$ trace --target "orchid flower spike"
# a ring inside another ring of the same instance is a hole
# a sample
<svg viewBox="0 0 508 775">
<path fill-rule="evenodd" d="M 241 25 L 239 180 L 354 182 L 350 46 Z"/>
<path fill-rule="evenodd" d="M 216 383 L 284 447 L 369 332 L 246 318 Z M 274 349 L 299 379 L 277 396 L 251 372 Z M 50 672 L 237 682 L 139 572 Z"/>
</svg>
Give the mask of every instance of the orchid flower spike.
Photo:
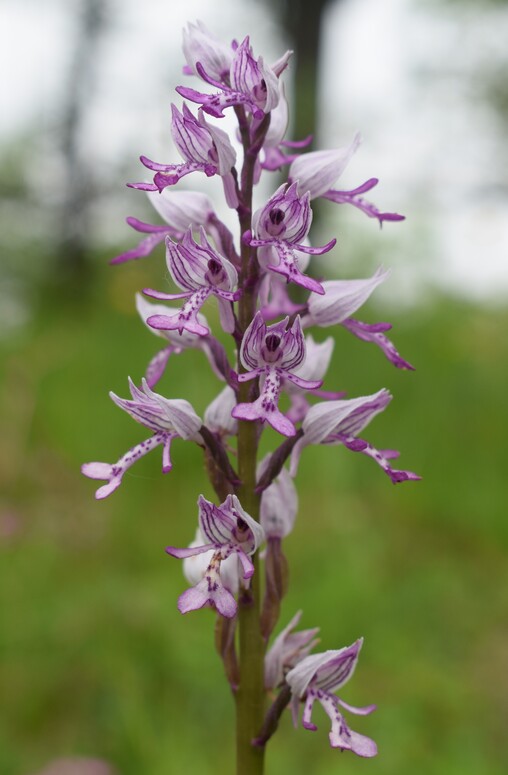
<svg viewBox="0 0 508 775">
<path fill-rule="evenodd" d="M 300 456 L 304 447 L 311 444 L 343 445 L 352 451 L 361 452 L 374 460 L 390 478 L 393 484 L 408 480 L 418 480 L 422 477 L 410 471 L 393 469 L 388 460 L 399 456 L 397 450 L 378 450 L 367 442 L 356 436 L 378 414 L 386 408 L 393 396 L 384 388 L 375 394 L 354 399 L 331 401 L 327 403 L 319 403 L 310 408 L 302 424 L 303 437 L 296 442 L 291 454 L 290 473 L 295 477 Z"/>
<path fill-rule="evenodd" d="M 200 228 L 200 242 L 194 240 L 191 228 L 187 231 L 181 243 L 177 245 L 168 238 L 166 240 L 166 260 L 169 271 L 174 281 L 184 292 L 177 294 L 169 294 L 151 289 L 145 289 L 144 294 L 160 300 L 188 299 L 180 311 L 173 315 L 153 315 L 146 322 L 153 328 L 160 330 L 176 330 L 181 333 L 184 329 L 200 336 L 206 336 L 210 333 L 208 328 L 198 321 L 198 311 L 210 295 L 215 295 L 218 300 L 221 323 L 226 332 L 233 332 L 235 326 L 231 303 L 239 299 L 242 291 L 234 290 L 238 282 L 238 274 L 232 263 L 216 251 L 207 240 L 204 230 Z"/>
<path fill-rule="evenodd" d="M 250 558 L 264 540 L 264 531 L 260 524 L 246 513 L 235 495 L 228 495 L 226 499 L 220 506 L 216 506 L 201 495 L 198 500 L 199 514 L 199 529 L 206 542 L 200 546 L 192 546 L 185 549 L 168 546 L 166 552 L 175 558 L 184 559 L 212 551 L 210 561 L 201 580 L 194 586 L 183 593 L 178 599 L 178 609 L 183 613 L 207 607 L 213 607 L 224 617 L 233 619 L 237 610 L 237 603 L 231 591 L 224 584 L 221 577 L 221 564 L 232 555 L 236 555 L 241 567 L 241 576 L 245 582 L 254 574 L 254 566 Z"/>
<path fill-rule="evenodd" d="M 288 330 L 288 317 L 278 323 L 268 326 L 264 322 L 262 314 L 259 310 L 244 335 L 240 351 L 241 362 L 247 371 L 238 375 L 240 383 L 262 376 L 264 380 L 259 397 L 252 403 L 238 403 L 231 414 L 237 419 L 267 422 L 280 433 L 286 436 L 294 436 L 296 432 L 295 426 L 278 408 L 279 394 L 284 381 L 288 380 L 304 390 L 311 390 L 321 386 L 322 380 L 305 380 L 292 372 L 305 360 L 305 343 L 298 316 Z"/>
<path fill-rule="evenodd" d="M 337 203 L 348 203 L 363 211 L 369 217 L 375 217 L 381 225 L 385 221 L 403 221 L 405 217 L 396 213 L 382 212 L 373 204 L 363 199 L 362 195 L 376 186 L 379 182 L 377 178 L 371 178 L 356 188 L 348 191 L 332 189 L 332 185 L 341 175 L 361 142 L 361 137 L 358 132 L 349 146 L 334 150 L 315 151 L 295 158 L 291 165 L 289 172 L 289 182 L 297 181 L 300 194 L 309 192 L 311 199 L 322 197 Z"/>
<path fill-rule="evenodd" d="M 172 136 L 176 146 L 184 160 L 184 164 L 163 164 L 152 161 L 145 156 L 139 157 L 146 168 L 155 172 L 153 184 L 139 183 L 129 185 L 130 187 L 141 190 L 162 192 L 166 187 L 176 184 L 181 178 L 193 172 L 199 171 L 204 172 L 207 177 L 218 175 L 222 177 L 227 204 L 233 208 L 238 206 L 235 184 L 231 171 L 236 161 L 236 153 L 225 131 L 208 123 L 200 110 L 197 119 L 184 103 L 181 113 L 176 106 L 172 103 Z"/>
<path fill-rule="evenodd" d="M 158 244 L 164 241 L 168 236 L 178 241 L 182 239 L 185 232 L 188 228 L 196 229 L 202 225 L 207 231 L 216 218 L 211 202 L 208 197 L 203 193 L 188 191 L 175 191 L 166 189 L 160 193 L 149 191 L 147 193 L 151 203 L 167 225 L 159 225 L 149 224 L 132 217 L 126 219 L 129 226 L 138 232 L 148 234 L 136 247 L 117 256 L 110 261 L 111 264 L 119 264 L 128 261 L 148 256 Z"/>
<path fill-rule="evenodd" d="M 365 303 L 375 289 L 388 278 L 390 271 L 381 267 L 368 279 L 328 281 L 323 282 L 324 296 L 313 295 L 309 298 L 308 307 L 308 314 L 303 317 L 301 325 L 305 328 L 315 325 L 325 327 L 340 324 L 356 336 L 364 341 L 372 342 L 377 345 L 392 364 L 401 369 L 414 370 L 413 366 L 401 356 L 390 339 L 384 333 L 392 328 L 390 323 L 366 324 L 350 316 Z"/>
<path fill-rule="evenodd" d="M 286 675 L 286 680 L 292 691 L 291 707 L 295 728 L 298 723 L 300 701 L 305 700 L 302 722 L 303 728 L 316 732 L 317 728 L 311 720 L 313 706 L 316 700 L 320 703 L 331 721 L 331 730 L 329 734 L 330 745 L 341 750 L 350 750 L 361 757 L 374 757 L 377 753 L 377 747 L 374 741 L 350 729 L 340 711 L 339 706 L 352 713 L 359 715 L 368 715 L 377 707 L 373 705 L 360 708 L 351 706 L 333 693 L 348 682 L 355 670 L 363 639 L 359 639 L 351 646 L 305 657 Z"/>
<path fill-rule="evenodd" d="M 211 70 L 216 69 L 213 62 L 211 68 L 207 69 L 207 62 L 196 61 L 194 66 L 197 73 L 204 81 L 218 89 L 219 93 L 205 94 L 184 86 L 177 87 L 177 91 L 182 97 L 200 105 L 205 112 L 217 118 L 224 117 L 224 109 L 238 105 L 243 105 L 257 118 L 261 118 L 277 106 L 279 99 L 279 88 L 278 77 L 287 64 L 291 52 L 287 52 L 273 67 L 266 66 L 262 57 L 254 58 L 248 35 L 237 48 L 231 63 L 229 77 L 218 78 Z"/>
<path fill-rule="evenodd" d="M 112 401 L 148 430 L 116 463 L 88 462 L 80 469 L 86 477 L 97 480 L 95 498 L 104 499 L 117 489 L 133 463 L 160 445 L 164 474 L 172 469 L 171 442 L 178 437 L 201 446 L 206 474 L 221 505 L 198 496 L 198 529 L 188 547 L 166 546 L 166 554 L 183 561 L 184 580 L 177 603 L 180 614 L 211 607 L 215 621 L 215 645 L 236 698 L 240 733 L 237 749 L 240 768 L 265 746 L 289 703 L 296 726 L 302 702 L 304 728 L 315 731 L 311 713 L 317 700 L 331 719 L 330 746 L 371 758 L 378 752 L 374 741 L 350 729 L 342 712 L 368 714 L 376 707 L 354 708 L 335 694 L 353 675 L 363 640 L 344 648 L 311 655 L 317 643 L 318 628 L 299 630 L 301 611 L 272 640 L 288 588 L 289 571 L 283 543 L 295 527 L 299 500 L 294 480 L 302 451 L 311 444 L 340 445 L 373 459 L 394 483 L 421 478 L 414 472 L 391 468 L 398 451 L 377 449 L 358 435 L 392 400 L 388 390 L 347 400 L 344 393 L 322 389 L 335 344 L 332 336 L 317 342 L 306 329 L 341 325 L 361 340 L 375 343 L 397 368 L 412 369 L 386 336 L 390 323 L 367 324 L 352 317 L 389 274 L 381 268 L 370 278 L 319 282 L 310 264 L 312 257 L 326 254 L 336 245 L 336 238 L 316 248 L 310 244 L 313 200 L 318 197 L 352 205 L 380 222 L 404 220 L 400 214 L 383 212 L 362 197 L 379 183 L 376 177 L 349 191 L 334 188 L 360 144 L 359 134 L 348 147 L 303 154 L 312 137 L 291 143 L 286 137 L 290 117 L 282 77 L 293 52 L 287 51 L 272 65 L 253 52 L 249 37 L 224 43 L 198 21 L 183 29 L 184 74 L 197 77 L 198 88 L 177 87 L 184 103 L 171 104 L 171 136 L 177 152 L 170 164 L 140 156 L 147 180 L 127 185 L 146 192 L 158 215 L 155 223 L 126 218 L 140 243 L 112 259 L 113 265 L 143 258 L 164 242 L 166 264 L 172 283 L 161 291 L 146 287 L 135 303 L 144 325 L 160 341 L 140 385 L 129 379 L 130 398 L 110 394 Z M 190 349 L 202 350 L 219 380 L 216 397 L 208 404 L 202 421 L 188 400 L 167 398 L 154 391 L 171 358 Z M 175 190 L 175 186 L 192 173 L 217 180 L 208 185 L 223 187 L 225 203 L 238 216 L 240 233 L 234 234 L 219 216 L 220 208 L 203 193 Z M 253 212 L 257 186 L 265 172 L 284 170 L 285 182 Z M 284 437 L 258 464 L 258 452 L 265 447 L 265 423 Z M 236 130 L 223 120 L 229 108 Z M 258 551 L 263 577 L 258 584 L 258 566 L 255 556 Z M 272 702 L 263 712 L 267 692 Z"/>
<path fill-rule="evenodd" d="M 138 422 L 153 431 L 153 435 L 131 449 L 114 464 L 99 462 L 84 463 L 81 468 L 82 473 L 89 478 L 108 481 L 96 491 L 95 498 L 100 499 L 105 498 L 118 488 L 126 471 L 138 460 L 159 445 L 163 445 L 163 474 L 173 469 L 170 457 L 170 447 L 173 439 L 179 437 L 186 440 L 201 441 L 199 433 L 202 423 L 189 402 L 182 399 L 167 399 L 151 390 L 144 378 L 140 390 L 129 377 L 129 384 L 132 400 L 121 398 L 111 391 L 110 396 L 117 405 L 129 414 Z"/>
<path fill-rule="evenodd" d="M 255 212 L 252 221 L 252 229 L 245 232 L 242 238 L 245 244 L 262 249 L 257 254 L 262 266 L 285 277 L 288 282 L 292 282 L 318 294 L 324 294 L 323 286 L 318 281 L 303 274 L 299 268 L 297 252 L 301 252 L 312 255 L 321 255 L 334 247 L 336 239 L 319 248 L 310 247 L 303 243 L 309 232 L 312 220 L 309 193 L 299 195 L 296 183 L 288 187 L 282 184 L 266 204 Z"/>
</svg>

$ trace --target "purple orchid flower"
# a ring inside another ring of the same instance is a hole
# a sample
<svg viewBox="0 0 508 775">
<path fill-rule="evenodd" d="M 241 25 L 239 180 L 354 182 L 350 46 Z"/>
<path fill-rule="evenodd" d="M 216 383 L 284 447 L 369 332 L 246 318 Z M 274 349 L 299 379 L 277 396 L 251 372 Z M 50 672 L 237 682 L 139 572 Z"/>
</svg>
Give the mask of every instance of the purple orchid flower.
<svg viewBox="0 0 508 775">
<path fill-rule="evenodd" d="M 185 161 L 183 164 L 162 164 L 153 161 L 144 156 L 140 157 L 142 163 L 149 169 L 156 173 L 152 184 L 143 183 L 127 184 L 132 188 L 148 191 L 162 191 L 168 186 L 176 184 L 182 177 L 196 171 L 204 172 L 209 178 L 217 174 L 221 176 L 228 206 L 236 208 L 238 204 L 235 182 L 231 172 L 236 160 L 236 153 L 226 132 L 217 127 L 208 124 L 201 109 L 196 118 L 184 103 L 182 113 L 172 103 L 172 125 L 171 132 L 174 142 Z"/>
<path fill-rule="evenodd" d="M 206 574 L 208 568 L 215 552 L 214 548 L 202 553 L 192 555 L 183 559 L 183 574 L 190 585 L 194 587 L 200 583 Z M 238 555 L 234 553 L 221 562 L 220 571 L 221 582 L 232 595 L 237 595 L 240 585 Z M 189 546 L 190 549 L 202 546 L 207 542 L 198 526 L 194 539 Z"/>
<path fill-rule="evenodd" d="M 319 641 L 316 636 L 319 632 L 319 628 L 315 628 L 294 632 L 300 621 L 303 611 L 298 611 L 288 624 L 275 639 L 265 657 L 265 686 L 268 690 L 276 688 L 284 679 L 285 674 L 307 656 Z"/>
<path fill-rule="evenodd" d="M 198 20 L 195 24 L 189 23 L 183 31 L 183 51 L 187 64 L 183 69 L 185 74 L 192 75 L 199 75 L 196 65 L 200 63 L 209 75 L 214 79 L 223 81 L 229 77 L 230 70 L 235 51 L 234 47 L 224 43 L 209 31 L 205 24 Z"/>
<path fill-rule="evenodd" d="M 198 311 L 210 295 L 215 295 L 218 300 L 221 323 L 225 331 L 233 333 L 235 324 L 230 302 L 237 301 L 240 297 L 242 291 L 234 290 L 238 282 L 238 274 L 233 264 L 215 250 L 208 241 L 201 226 L 199 243 L 194 240 L 191 228 L 186 232 L 181 243 L 177 245 L 168 238 L 166 240 L 166 260 L 169 271 L 174 281 L 184 292 L 177 294 L 169 294 L 150 289 L 143 289 L 146 295 L 161 300 L 187 299 L 180 311 L 173 315 L 154 315 L 147 319 L 148 325 L 158 330 L 178 330 L 181 334 L 184 329 L 200 336 L 206 336 L 210 333 L 208 328 L 198 321 Z"/>
<path fill-rule="evenodd" d="M 309 444 L 343 445 L 352 451 L 361 452 L 374 460 L 390 478 L 394 484 L 408 480 L 418 480 L 422 478 L 411 471 L 392 469 L 388 460 L 398 457 L 399 453 L 395 450 L 378 450 L 356 435 L 377 415 L 383 411 L 392 399 L 391 395 L 386 389 L 382 389 L 375 394 L 348 400 L 340 400 L 317 404 L 310 408 L 302 424 L 304 436 L 296 442 L 291 454 L 290 474 L 295 477 L 302 449 Z"/>
<path fill-rule="evenodd" d="M 298 723 L 300 701 L 305 700 L 302 722 L 303 728 L 316 732 L 317 727 L 311 720 L 313 706 L 317 699 L 331 720 L 331 730 L 329 734 L 330 745 L 341 750 L 350 750 L 361 757 L 374 757 L 377 753 L 377 747 L 374 741 L 350 729 L 340 711 L 339 706 L 352 713 L 359 715 L 367 715 L 376 709 L 375 704 L 360 708 L 349 705 L 333 693 L 349 681 L 355 670 L 363 640 L 360 639 L 350 646 L 339 650 L 330 650 L 323 653 L 308 656 L 299 662 L 285 677 L 292 691 L 291 707 L 295 728 Z"/>
<path fill-rule="evenodd" d="M 400 369 L 414 370 L 413 366 L 400 355 L 390 339 L 384 333 L 392 328 L 391 324 L 385 323 L 367 324 L 350 317 L 358 308 L 364 304 L 376 287 L 386 280 L 390 272 L 380 267 L 371 278 L 356 280 L 325 281 L 323 285 L 325 296 L 310 296 L 308 304 L 308 315 L 303 317 L 302 324 L 304 328 L 314 325 L 325 327 L 340 324 L 360 339 L 375 343 L 383 352 L 390 362 Z"/>
<path fill-rule="evenodd" d="M 242 568 L 241 575 L 245 582 L 254 574 L 254 566 L 250 558 L 264 539 L 264 529 L 244 511 L 236 495 L 228 495 L 225 501 L 218 507 L 201 495 L 198 500 L 199 512 L 199 529 L 207 542 L 201 546 L 185 548 L 167 547 L 166 552 L 176 558 L 183 559 L 207 552 L 213 551 L 209 564 L 201 581 L 195 586 L 187 590 L 179 597 L 178 608 L 182 614 L 205 607 L 213 607 L 224 617 L 233 619 L 237 610 L 237 603 L 232 593 L 223 583 L 221 577 L 221 563 L 235 553 Z"/>
<path fill-rule="evenodd" d="M 110 261 L 111 264 L 118 264 L 148 256 L 159 243 L 164 242 L 167 236 L 179 241 L 189 227 L 196 228 L 203 226 L 208 231 L 213 231 L 216 216 L 209 198 L 203 193 L 188 191 L 175 191 L 166 189 L 159 194 L 152 191 L 147 192 L 150 202 L 167 225 L 149 224 L 132 217 L 126 219 L 127 223 L 137 232 L 148 234 L 136 247 L 117 256 Z"/>
<path fill-rule="evenodd" d="M 361 137 L 358 133 L 349 146 L 336 150 L 329 150 L 312 152 L 298 157 L 292 162 L 289 172 L 289 182 L 298 182 L 298 189 L 300 193 L 310 192 L 310 199 L 321 197 L 340 204 L 347 203 L 358 208 L 370 217 L 376 218 L 382 227 L 383 221 L 403 221 L 406 217 L 396 213 L 382 212 L 373 204 L 363 199 L 362 195 L 376 186 L 380 180 L 376 178 L 371 178 L 356 188 L 350 191 L 331 189 L 333 184 L 341 175 L 361 142 Z"/>
<path fill-rule="evenodd" d="M 241 383 L 261 376 L 265 377 L 260 396 L 252 403 L 238 403 L 231 414 L 237 419 L 267 422 L 280 433 L 287 436 L 296 435 L 295 425 L 278 409 L 279 394 L 284 381 L 288 380 L 303 389 L 312 390 L 321 386 L 322 380 L 306 381 L 292 372 L 305 360 L 305 343 L 298 316 L 288 330 L 287 328 L 289 318 L 267 327 L 259 310 L 243 336 L 240 354 L 241 362 L 248 371 L 237 376 Z"/>
<path fill-rule="evenodd" d="M 159 445 L 163 445 L 163 473 L 169 472 L 172 468 L 170 453 L 172 439 L 179 437 L 186 440 L 201 441 L 199 433 L 202 423 L 189 402 L 182 399 L 167 399 L 151 390 L 144 379 L 140 390 L 129 377 L 129 384 L 132 400 L 121 398 L 111 391 L 110 396 L 115 403 L 140 423 L 154 432 L 153 436 L 133 447 L 114 464 L 99 462 L 84 463 L 80 469 L 84 475 L 93 479 L 106 480 L 107 484 L 100 487 L 95 494 L 96 499 L 102 499 L 108 496 L 118 488 L 126 471 L 138 460 Z"/>
<path fill-rule="evenodd" d="M 224 118 L 224 109 L 237 105 L 245 105 L 256 118 L 261 118 L 275 108 L 279 100 L 279 91 L 278 76 L 286 66 L 291 52 L 287 52 L 273 68 L 265 65 L 262 58 L 254 59 L 248 35 L 237 48 L 232 60 L 228 78 L 217 79 L 204 62 L 196 61 L 193 66 L 198 75 L 206 82 L 220 90 L 215 94 L 206 94 L 184 86 L 177 87 L 177 91 L 182 97 L 200 105 L 205 112 L 217 118 Z"/>
<path fill-rule="evenodd" d="M 318 249 L 302 244 L 307 236 L 312 222 L 309 193 L 299 196 L 295 182 L 287 188 L 285 184 L 281 185 L 267 203 L 254 214 L 252 221 L 252 229 L 243 233 L 243 241 L 250 246 L 261 248 L 258 252 L 258 258 L 261 265 L 285 277 L 288 282 L 293 282 L 315 293 L 324 294 L 323 286 L 318 281 L 303 274 L 298 265 L 297 251 L 312 255 L 322 255 L 334 247 L 336 238 Z"/>
</svg>

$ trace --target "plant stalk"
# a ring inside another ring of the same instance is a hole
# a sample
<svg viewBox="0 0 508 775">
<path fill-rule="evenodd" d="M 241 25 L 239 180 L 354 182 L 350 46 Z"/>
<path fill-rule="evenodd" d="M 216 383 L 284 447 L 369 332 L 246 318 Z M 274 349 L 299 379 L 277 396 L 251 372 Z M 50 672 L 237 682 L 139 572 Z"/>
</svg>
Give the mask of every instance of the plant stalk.
<svg viewBox="0 0 508 775">
<path fill-rule="evenodd" d="M 265 648 L 260 625 L 261 589 L 259 567 L 259 559 L 257 555 L 252 558 L 254 565 L 254 572 L 248 589 L 240 592 L 238 603 L 239 656 L 240 682 L 236 696 L 236 727 L 237 775 L 262 775 L 264 771 L 264 746 L 255 746 L 251 743 L 259 736 L 265 716 L 264 664 Z M 238 488 L 238 496 L 243 507 L 252 518 L 259 521 L 260 515 L 260 496 L 255 492 L 258 438 L 258 423 L 239 420 L 238 425 L 238 474 L 241 483 Z M 255 163 L 269 124 L 269 115 L 258 129 L 252 142 L 244 110 L 240 106 L 236 111 L 244 148 L 244 161 L 241 177 L 240 202 L 238 210 L 241 234 L 251 228 L 253 179 Z M 255 251 L 241 242 L 241 287 L 243 292 L 239 302 L 239 323 L 242 335 L 250 324 L 256 311 L 258 276 L 258 267 Z M 248 402 L 252 383 L 240 383 L 238 402 Z M 242 369 L 239 357 L 239 368 Z"/>
</svg>

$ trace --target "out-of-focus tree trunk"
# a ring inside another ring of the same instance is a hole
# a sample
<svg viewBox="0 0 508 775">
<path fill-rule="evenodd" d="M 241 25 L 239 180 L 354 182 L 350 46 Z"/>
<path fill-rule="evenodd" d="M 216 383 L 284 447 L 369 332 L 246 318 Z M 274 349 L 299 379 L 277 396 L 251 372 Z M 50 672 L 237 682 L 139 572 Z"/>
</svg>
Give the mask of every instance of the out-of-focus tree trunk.
<svg viewBox="0 0 508 775">
<path fill-rule="evenodd" d="M 289 33 L 290 43 L 294 50 L 293 72 L 294 84 L 291 106 L 293 121 L 292 135 L 294 139 L 300 140 L 310 135 L 315 135 L 319 124 L 319 86 L 323 21 L 325 10 L 332 0 L 285 0 L 280 6 L 276 6 L 284 29 Z M 313 223 L 311 235 L 318 232 L 321 219 L 321 201 L 313 201 Z M 337 4 L 343 0 L 334 0 Z"/>
<path fill-rule="evenodd" d="M 79 20 L 74 51 L 69 70 L 66 94 L 63 101 L 60 144 L 65 166 L 65 177 L 59 227 L 60 241 L 58 251 L 59 272 L 62 280 L 71 284 L 78 284 L 86 277 L 88 266 L 88 240 L 91 202 L 93 195 L 93 177 L 82 147 L 81 134 L 89 98 L 93 88 L 98 44 L 106 22 L 106 0 L 81 0 L 79 7 Z"/>
<path fill-rule="evenodd" d="M 315 132 L 318 118 L 318 94 L 321 33 L 324 10 L 331 0 L 287 0 L 278 7 L 281 22 L 283 27 L 288 33 L 290 37 L 290 42 L 295 51 L 293 67 L 294 71 L 294 95 L 292 103 L 292 114 L 294 118 L 293 135 L 295 139 L 300 139 Z"/>
</svg>

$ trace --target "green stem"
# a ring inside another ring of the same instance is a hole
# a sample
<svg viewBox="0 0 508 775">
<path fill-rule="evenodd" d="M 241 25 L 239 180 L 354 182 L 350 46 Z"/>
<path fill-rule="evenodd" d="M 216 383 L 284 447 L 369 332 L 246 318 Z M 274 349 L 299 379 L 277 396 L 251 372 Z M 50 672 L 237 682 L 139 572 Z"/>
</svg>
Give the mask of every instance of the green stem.
<svg viewBox="0 0 508 775">
<path fill-rule="evenodd" d="M 262 775 L 264 768 L 264 747 L 253 747 L 252 740 L 258 736 L 263 722 L 265 706 L 264 673 L 264 659 L 265 645 L 261 634 L 260 619 L 260 601 L 261 597 L 258 556 L 253 556 L 254 570 L 249 589 L 240 593 L 238 607 L 240 684 L 236 697 L 236 719 L 237 775 Z M 238 496 L 243 507 L 251 517 L 259 521 L 260 496 L 255 493 L 258 433 L 256 423 L 243 421 L 239 421 L 238 436 L 238 465 L 241 484 L 238 490 Z M 239 401 L 244 402 L 248 400 L 250 388 L 249 383 L 242 383 L 239 393 Z M 239 318 L 250 317 L 245 308 Z"/>
<path fill-rule="evenodd" d="M 240 683 L 236 698 L 236 734 L 237 756 L 237 775 L 262 775 L 264 768 L 264 746 L 254 747 L 251 742 L 260 735 L 265 713 L 264 666 L 264 654 L 265 648 L 260 629 L 260 582 L 258 556 L 253 557 L 255 570 L 249 589 L 240 594 L 238 614 Z M 251 516 L 258 519 L 259 499 L 251 490 L 241 488 L 239 495 L 242 504 Z"/>
<path fill-rule="evenodd" d="M 236 725 L 237 775 L 262 775 L 264 770 L 264 746 L 253 746 L 252 741 L 259 736 L 265 713 L 264 664 L 265 646 L 260 627 L 260 609 L 261 591 L 258 556 L 253 556 L 254 572 L 248 590 L 244 590 L 239 594 L 238 615 L 240 684 L 236 696 Z M 238 472 L 241 483 L 238 489 L 238 496 L 243 507 L 252 518 L 259 521 L 260 496 L 255 492 L 258 438 L 257 422 L 238 421 Z M 238 210 L 241 234 L 251 228 L 253 176 L 255 163 L 269 124 L 269 115 L 258 129 L 255 138 L 251 141 L 244 109 L 239 107 L 236 111 L 244 148 L 244 162 L 241 177 L 240 204 Z M 239 303 L 239 323 L 242 335 L 256 314 L 258 267 L 255 252 L 249 246 L 242 243 L 241 248 L 242 266 L 240 280 L 243 293 Z M 238 402 L 248 402 L 252 383 L 241 383 L 239 391 Z"/>
<path fill-rule="evenodd" d="M 265 645 L 261 634 L 260 621 L 260 601 L 261 597 L 258 556 L 253 556 L 254 570 L 249 589 L 242 592 L 239 597 L 238 610 L 240 683 L 236 698 L 236 711 L 237 775 L 262 775 L 264 768 L 264 747 L 252 747 L 252 740 L 258 736 L 263 722 L 265 706 L 264 673 L 264 661 Z M 259 521 L 260 496 L 255 493 L 258 437 L 257 423 L 238 421 L 238 471 L 241 484 L 238 489 L 238 496 L 243 507 L 252 518 Z M 243 330 L 253 317 L 255 310 L 255 295 L 247 290 L 240 303 L 240 320 Z M 241 383 L 238 400 L 243 403 L 249 401 L 250 383 Z"/>
</svg>

